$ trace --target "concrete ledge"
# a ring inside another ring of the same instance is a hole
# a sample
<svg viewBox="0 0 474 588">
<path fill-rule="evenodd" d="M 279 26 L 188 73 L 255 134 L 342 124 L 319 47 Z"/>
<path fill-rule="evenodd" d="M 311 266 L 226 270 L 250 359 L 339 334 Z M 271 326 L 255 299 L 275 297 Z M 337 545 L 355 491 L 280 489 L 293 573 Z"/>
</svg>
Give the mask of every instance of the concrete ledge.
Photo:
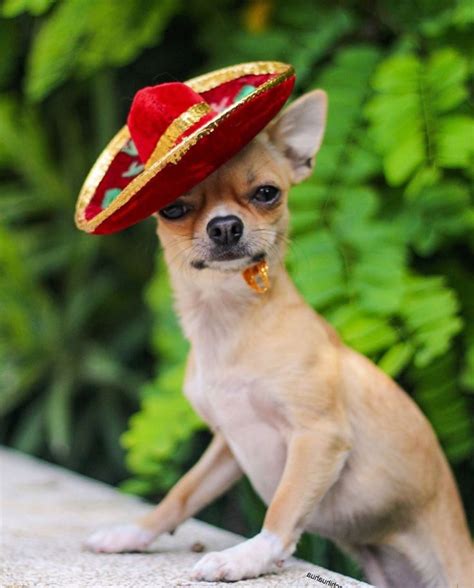
<svg viewBox="0 0 474 588">
<path fill-rule="evenodd" d="M 108 486 L 8 449 L 0 449 L 2 517 L 1 535 L 3 564 L 0 576 L 0 585 L 5 588 L 123 588 L 220 587 L 309 586 L 316 588 L 324 586 L 364 587 L 368 585 L 293 558 L 282 573 L 230 584 L 221 582 L 211 583 L 190 581 L 189 570 L 203 554 L 193 552 L 193 545 L 200 542 L 206 551 L 220 550 L 242 541 L 242 537 L 213 527 L 197 520 L 188 520 L 172 535 L 161 536 L 146 554 L 94 554 L 82 550 L 81 542 L 95 527 L 133 520 L 151 507 L 143 502 L 123 494 Z M 319 579 L 306 577 L 308 573 Z"/>
</svg>

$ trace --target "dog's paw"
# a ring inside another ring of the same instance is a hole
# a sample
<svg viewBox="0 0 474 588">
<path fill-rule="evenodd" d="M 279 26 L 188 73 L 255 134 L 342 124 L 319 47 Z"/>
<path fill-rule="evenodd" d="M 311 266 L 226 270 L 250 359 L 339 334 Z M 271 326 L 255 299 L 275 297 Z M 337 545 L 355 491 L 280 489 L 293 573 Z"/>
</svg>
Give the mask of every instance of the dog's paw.
<svg viewBox="0 0 474 588">
<path fill-rule="evenodd" d="M 84 542 L 84 547 L 91 551 L 98 553 L 117 553 L 124 552 L 141 551 L 147 548 L 155 538 L 156 534 L 152 531 L 135 524 L 120 524 L 97 530 Z"/>
<path fill-rule="evenodd" d="M 263 531 L 256 536 L 233 547 L 220 552 L 211 552 L 199 560 L 192 570 L 190 577 L 194 580 L 217 581 L 236 581 L 248 578 L 254 578 L 266 573 L 275 571 L 283 565 L 283 561 L 287 557 L 278 538 L 270 533 Z"/>
</svg>

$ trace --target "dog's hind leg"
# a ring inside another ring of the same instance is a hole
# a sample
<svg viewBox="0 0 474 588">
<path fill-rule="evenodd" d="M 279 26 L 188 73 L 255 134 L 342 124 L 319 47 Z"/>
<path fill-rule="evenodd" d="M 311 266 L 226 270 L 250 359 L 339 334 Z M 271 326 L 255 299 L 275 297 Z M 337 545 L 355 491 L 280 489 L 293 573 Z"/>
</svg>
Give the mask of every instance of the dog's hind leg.
<svg viewBox="0 0 474 588">
<path fill-rule="evenodd" d="M 379 588 L 377 581 L 388 588 L 470 588 L 472 584 L 472 578 L 453 578 L 446 567 L 443 556 L 436 550 L 436 538 L 425 533 L 421 526 L 414 526 L 408 530 L 390 535 L 379 543 L 363 547 L 360 560 L 369 581 Z M 381 580 L 379 574 L 383 575 Z"/>
<path fill-rule="evenodd" d="M 449 588 L 446 584 L 442 583 L 439 577 L 432 581 L 426 579 L 416 568 L 414 562 L 391 546 L 381 545 L 375 546 L 365 546 L 358 549 L 359 561 L 363 569 L 365 577 L 369 583 L 379 588 Z"/>
<path fill-rule="evenodd" d="M 347 551 L 359 564 L 363 571 L 366 580 L 371 584 L 377 588 L 391 588 L 385 575 L 380 561 L 369 546 L 347 546 L 341 545 L 341 549 Z"/>
</svg>

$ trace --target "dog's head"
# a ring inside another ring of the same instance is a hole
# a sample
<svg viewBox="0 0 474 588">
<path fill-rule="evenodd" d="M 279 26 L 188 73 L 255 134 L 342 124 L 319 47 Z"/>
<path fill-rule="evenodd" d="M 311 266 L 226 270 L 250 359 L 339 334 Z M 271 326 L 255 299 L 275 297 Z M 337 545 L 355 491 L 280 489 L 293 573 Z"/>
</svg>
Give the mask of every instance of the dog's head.
<svg viewBox="0 0 474 588">
<path fill-rule="evenodd" d="M 282 260 L 288 221 L 287 193 L 291 185 L 300 182 L 310 175 L 316 154 L 321 144 L 325 126 L 327 100 L 324 91 L 316 90 L 301 97 L 290 106 L 244 149 L 202 182 L 157 213 L 159 238 L 164 248 L 168 264 L 176 269 L 209 272 L 236 272 L 264 259 L 270 263 Z"/>
</svg>

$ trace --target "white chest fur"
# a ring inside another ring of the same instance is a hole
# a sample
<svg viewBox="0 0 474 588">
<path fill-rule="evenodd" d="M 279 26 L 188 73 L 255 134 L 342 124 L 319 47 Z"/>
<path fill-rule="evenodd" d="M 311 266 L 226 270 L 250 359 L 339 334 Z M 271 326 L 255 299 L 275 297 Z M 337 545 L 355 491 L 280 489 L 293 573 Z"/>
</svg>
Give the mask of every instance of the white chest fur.
<svg viewBox="0 0 474 588">
<path fill-rule="evenodd" d="M 264 373 L 260 373 L 255 361 L 246 361 L 264 351 L 246 345 L 245 334 L 242 324 L 248 292 L 246 290 L 241 298 L 228 299 L 223 291 L 218 298 L 195 300 L 192 306 L 180 308 L 184 330 L 192 342 L 193 361 L 185 385 L 185 393 L 195 409 L 210 426 L 223 434 L 239 464 L 263 500 L 268 503 L 272 497 L 282 473 L 286 456 L 286 446 L 284 434 L 279 424 L 274 392 Z M 235 296 L 235 288 L 229 296 Z"/>
<path fill-rule="evenodd" d="M 219 430 L 226 439 L 234 455 L 256 490 L 267 504 L 271 499 L 282 473 L 286 455 L 286 446 L 284 436 L 278 426 L 274 417 L 275 410 L 268 390 L 263 382 L 251 376 L 239 373 L 239 367 L 223 366 L 217 369 L 207 370 L 205 366 L 197 366 L 194 375 L 186 381 L 185 393 L 196 410 L 214 430 Z"/>
</svg>

